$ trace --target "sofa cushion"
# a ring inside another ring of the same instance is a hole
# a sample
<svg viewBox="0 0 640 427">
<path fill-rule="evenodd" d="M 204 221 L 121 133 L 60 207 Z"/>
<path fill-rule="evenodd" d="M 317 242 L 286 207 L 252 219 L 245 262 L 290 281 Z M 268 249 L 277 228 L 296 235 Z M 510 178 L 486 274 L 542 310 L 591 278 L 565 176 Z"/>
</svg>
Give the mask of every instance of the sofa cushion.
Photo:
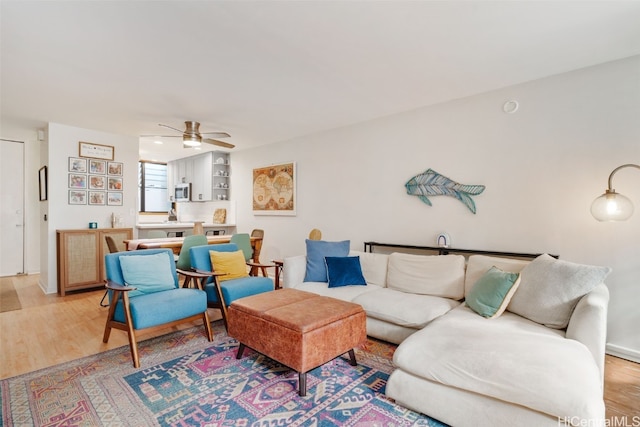
<svg viewBox="0 0 640 427">
<path fill-rule="evenodd" d="M 124 255 L 119 257 L 120 264 L 125 284 L 138 288 L 129 292 L 129 297 L 169 290 L 176 289 L 176 286 L 170 263 L 174 261 L 169 258 L 168 253 L 159 253 L 150 255 Z"/>
<path fill-rule="evenodd" d="M 330 288 L 355 285 L 366 286 L 366 282 L 361 270 L 360 261 L 358 256 L 352 257 L 325 257 L 325 261 L 327 270 L 328 286 Z"/>
<path fill-rule="evenodd" d="M 480 255 L 471 255 L 468 259 L 466 270 L 465 285 L 465 296 L 469 293 L 474 285 L 490 268 L 494 266 L 506 272 L 518 273 L 527 265 L 532 261 L 526 260 Z"/>
<path fill-rule="evenodd" d="M 546 254 L 542 254 L 521 270 L 521 284 L 508 306 L 507 310 L 549 327 L 559 329 L 566 328 L 572 313 L 579 300 L 603 281 L 610 272 L 610 268 L 597 266 L 583 265 L 556 259 Z"/>
<path fill-rule="evenodd" d="M 387 281 L 387 287 L 408 293 L 437 296 L 458 300 L 463 298 L 464 294 L 465 262 L 464 256 L 460 255 L 430 256 L 399 253 L 392 253 L 389 257 L 389 261 Z"/>
<path fill-rule="evenodd" d="M 359 304 L 363 307 L 369 317 L 406 327 L 418 329 L 422 328 L 432 321 L 461 304 L 451 299 L 427 295 L 419 295 L 407 293 L 387 288 L 381 288 L 370 292 L 363 293 L 354 298 L 352 302 Z"/>
<path fill-rule="evenodd" d="M 376 285 L 382 287 L 386 287 L 386 282 L 387 276 L 389 255 L 385 254 L 356 251 L 353 250 L 349 252 L 349 256 L 359 256 L 361 268 L 366 281 L 369 284 Z"/>
<path fill-rule="evenodd" d="M 242 250 L 231 252 L 216 251 L 210 250 L 209 252 L 211 260 L 211 264 L 215 272 L 225 273 L 227 274 L 218 277 L 218 281 L 222 282 L 224 281 L 236 279 L 249 276 L 244 255 Z"/>
<path fill-rule="evenodd" d="M 400 369 L 420 378 L 520 405 L 554 416 L 575 416 L 583 420 L 598 419 L 604 412 L 599 369 L 588 349 L 580 342 L 564 338 L 562 331 L 550 329 L 507 311 L 502 316 L 489 321 L 477 315 L 468 307 L 461 305 L 409 337 L 398 347 L 394 355 L 394 364 Z"/>
<path fill-rule="evenodd" d="M 328 282 L 325 261 L 325 257 L 329 256 L 334 257 L 344 257 L 348 255 L 350 246 L 350 240 L 334 242 L 319 240 L 315 240 L 305 239 L 307 252 L 305 282 Z"/>
<path fill-rule="evenodd" d="M 494 318 L 499 316 L 503 313 L 517 289 L 520 282 L 520 274 L 505 272 L 495 267 L 491 267 L 474 285 L 472 289 L 466 296 L 465 301 L 468 306 L 477 313 L 486 318 Z"/>
<path fill-rule="evenodd" d="M 373 285 L 359 286 L 346 286 L 333 288 L 329 288 L 327 283 L 323 282 L 304 282 L 299 284 L 291 286 L 292 288 L 304 291 L 315 293 L 319 295 L 332 297 L 346 301 L 352 302 L 358 295 L 369 292 L 373 290 L 382 289 L 378 286 Z"/>
</svg>

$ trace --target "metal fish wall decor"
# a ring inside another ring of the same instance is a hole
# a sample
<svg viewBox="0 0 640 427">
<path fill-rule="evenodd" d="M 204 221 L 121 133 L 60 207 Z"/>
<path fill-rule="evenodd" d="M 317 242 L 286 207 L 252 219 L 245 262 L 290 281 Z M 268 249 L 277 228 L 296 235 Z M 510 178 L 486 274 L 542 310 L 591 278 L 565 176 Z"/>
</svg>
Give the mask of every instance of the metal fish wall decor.
<svg viewBox="0 0 640 427">
<path fill-rule="evenodd" d="M 457 183 L 431 169 L 427 169 L 425 172 L 411 178 L 405 185 L 407 190 L 407 194 L 416 196 L 429 206 L 433 205 L 427 196 L 433 196 L 444 195 L 456 198 L 462 202 L 472 213 L 476 214 L 476 207 L 474 202 L 470 196 L 477 195 L 483 192 L 486 186 L 482 185 L 466 185 Z"/>
</svg>

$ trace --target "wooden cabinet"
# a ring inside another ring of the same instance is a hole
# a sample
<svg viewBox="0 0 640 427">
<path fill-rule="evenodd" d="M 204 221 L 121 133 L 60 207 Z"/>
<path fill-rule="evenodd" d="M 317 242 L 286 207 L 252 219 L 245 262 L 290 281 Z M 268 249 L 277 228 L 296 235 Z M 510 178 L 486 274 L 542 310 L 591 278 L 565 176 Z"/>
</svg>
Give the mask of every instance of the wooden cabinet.
<svg viewBox="0 0 640 427">
<path fill-rule="evenodd" d="M 123 241 L 133 237 L 133 228 L 114 228 L 110 229 L 92 229 L 56 230 L 57 260 L 57 272 L 58 294 L 64 296 L 66 292 L 99 287 L 103 287 L 106 277 L 104 262 L 104 255 L 109 252 L 105 237 L 108 235 L 112 237 L 121 251 L 126 250 Z"/>
<path fill-rule="evenodd" d="M 212 154 L 210 151 L 193 157 L 193 170 L 192 193 L 191 201 L 208 201 L 212 200 L 212 173 L 213 169 Z"/>
</svg>

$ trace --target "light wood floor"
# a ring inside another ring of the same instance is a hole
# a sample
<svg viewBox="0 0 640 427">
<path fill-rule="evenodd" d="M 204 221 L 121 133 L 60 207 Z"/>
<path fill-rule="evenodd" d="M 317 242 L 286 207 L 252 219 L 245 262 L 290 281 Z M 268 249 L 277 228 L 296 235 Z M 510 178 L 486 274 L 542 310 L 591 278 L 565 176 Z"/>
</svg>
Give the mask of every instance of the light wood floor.
<svg viewBox="0 0 640 427">
<path fill-rule="evenodd" d="M 0 286 L 13 282 L 22 306 L 21 310 L 0 313 L 0 379 L 10 377 L 122 346 L 128 345 L 126 333 L 116 330 L 112 331 L 109 343 L 101 343 L 107 311 L 98 304 L 104 292 L 100 290 L 69 294 L 63 298 L 53 295 L 44 295 L 38 285 L 39 275 L 0 278 Z M 611 356 L 606 356 L 605 379 L 605 400 L 608 418 L 613 421 L 609 425 L 640 425 L 640 364 Z M 196 322 L 175 327 L 157 329 L 139 334 L 139 340 L 146 339 L 182 328 L 197 326 Z M 210 310 L 211 319 L 220 319 L 219 310 Z M 620 419 L 627 422 L 620 424 Z"/>
</svg>

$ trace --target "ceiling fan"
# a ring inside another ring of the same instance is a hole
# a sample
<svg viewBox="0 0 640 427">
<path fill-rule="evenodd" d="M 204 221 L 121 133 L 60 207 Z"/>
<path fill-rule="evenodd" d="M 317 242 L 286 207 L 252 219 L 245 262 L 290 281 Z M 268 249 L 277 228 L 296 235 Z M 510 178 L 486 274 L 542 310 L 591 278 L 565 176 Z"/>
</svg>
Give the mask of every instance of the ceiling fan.
<svg viewBox="0 0 640 427">
<path fill-rule="evenodd" d="M 227 132 L 205 132 L 201 133 L 199 130 L 200 123 L 195 121 L 185 121 L 185 125 L 186 127 L 184 131 L 164 124 L 160 124 L 158 125 L 173 130 L 182 134 L 183 144 L 184 148 L 188 148 L 200 146 L 202 142 L 226 148 L 234 148 L 234 145 L 226 142 L 215 139 L 202 137 L 205 135 L 210 135 L 219 138 L 231 137 Z M 161 137 L 180 137 L 180 135 L 166 135 Z M 159 136 L 157 135 L 148 135 L 151 136 Z"/>
</svg>

